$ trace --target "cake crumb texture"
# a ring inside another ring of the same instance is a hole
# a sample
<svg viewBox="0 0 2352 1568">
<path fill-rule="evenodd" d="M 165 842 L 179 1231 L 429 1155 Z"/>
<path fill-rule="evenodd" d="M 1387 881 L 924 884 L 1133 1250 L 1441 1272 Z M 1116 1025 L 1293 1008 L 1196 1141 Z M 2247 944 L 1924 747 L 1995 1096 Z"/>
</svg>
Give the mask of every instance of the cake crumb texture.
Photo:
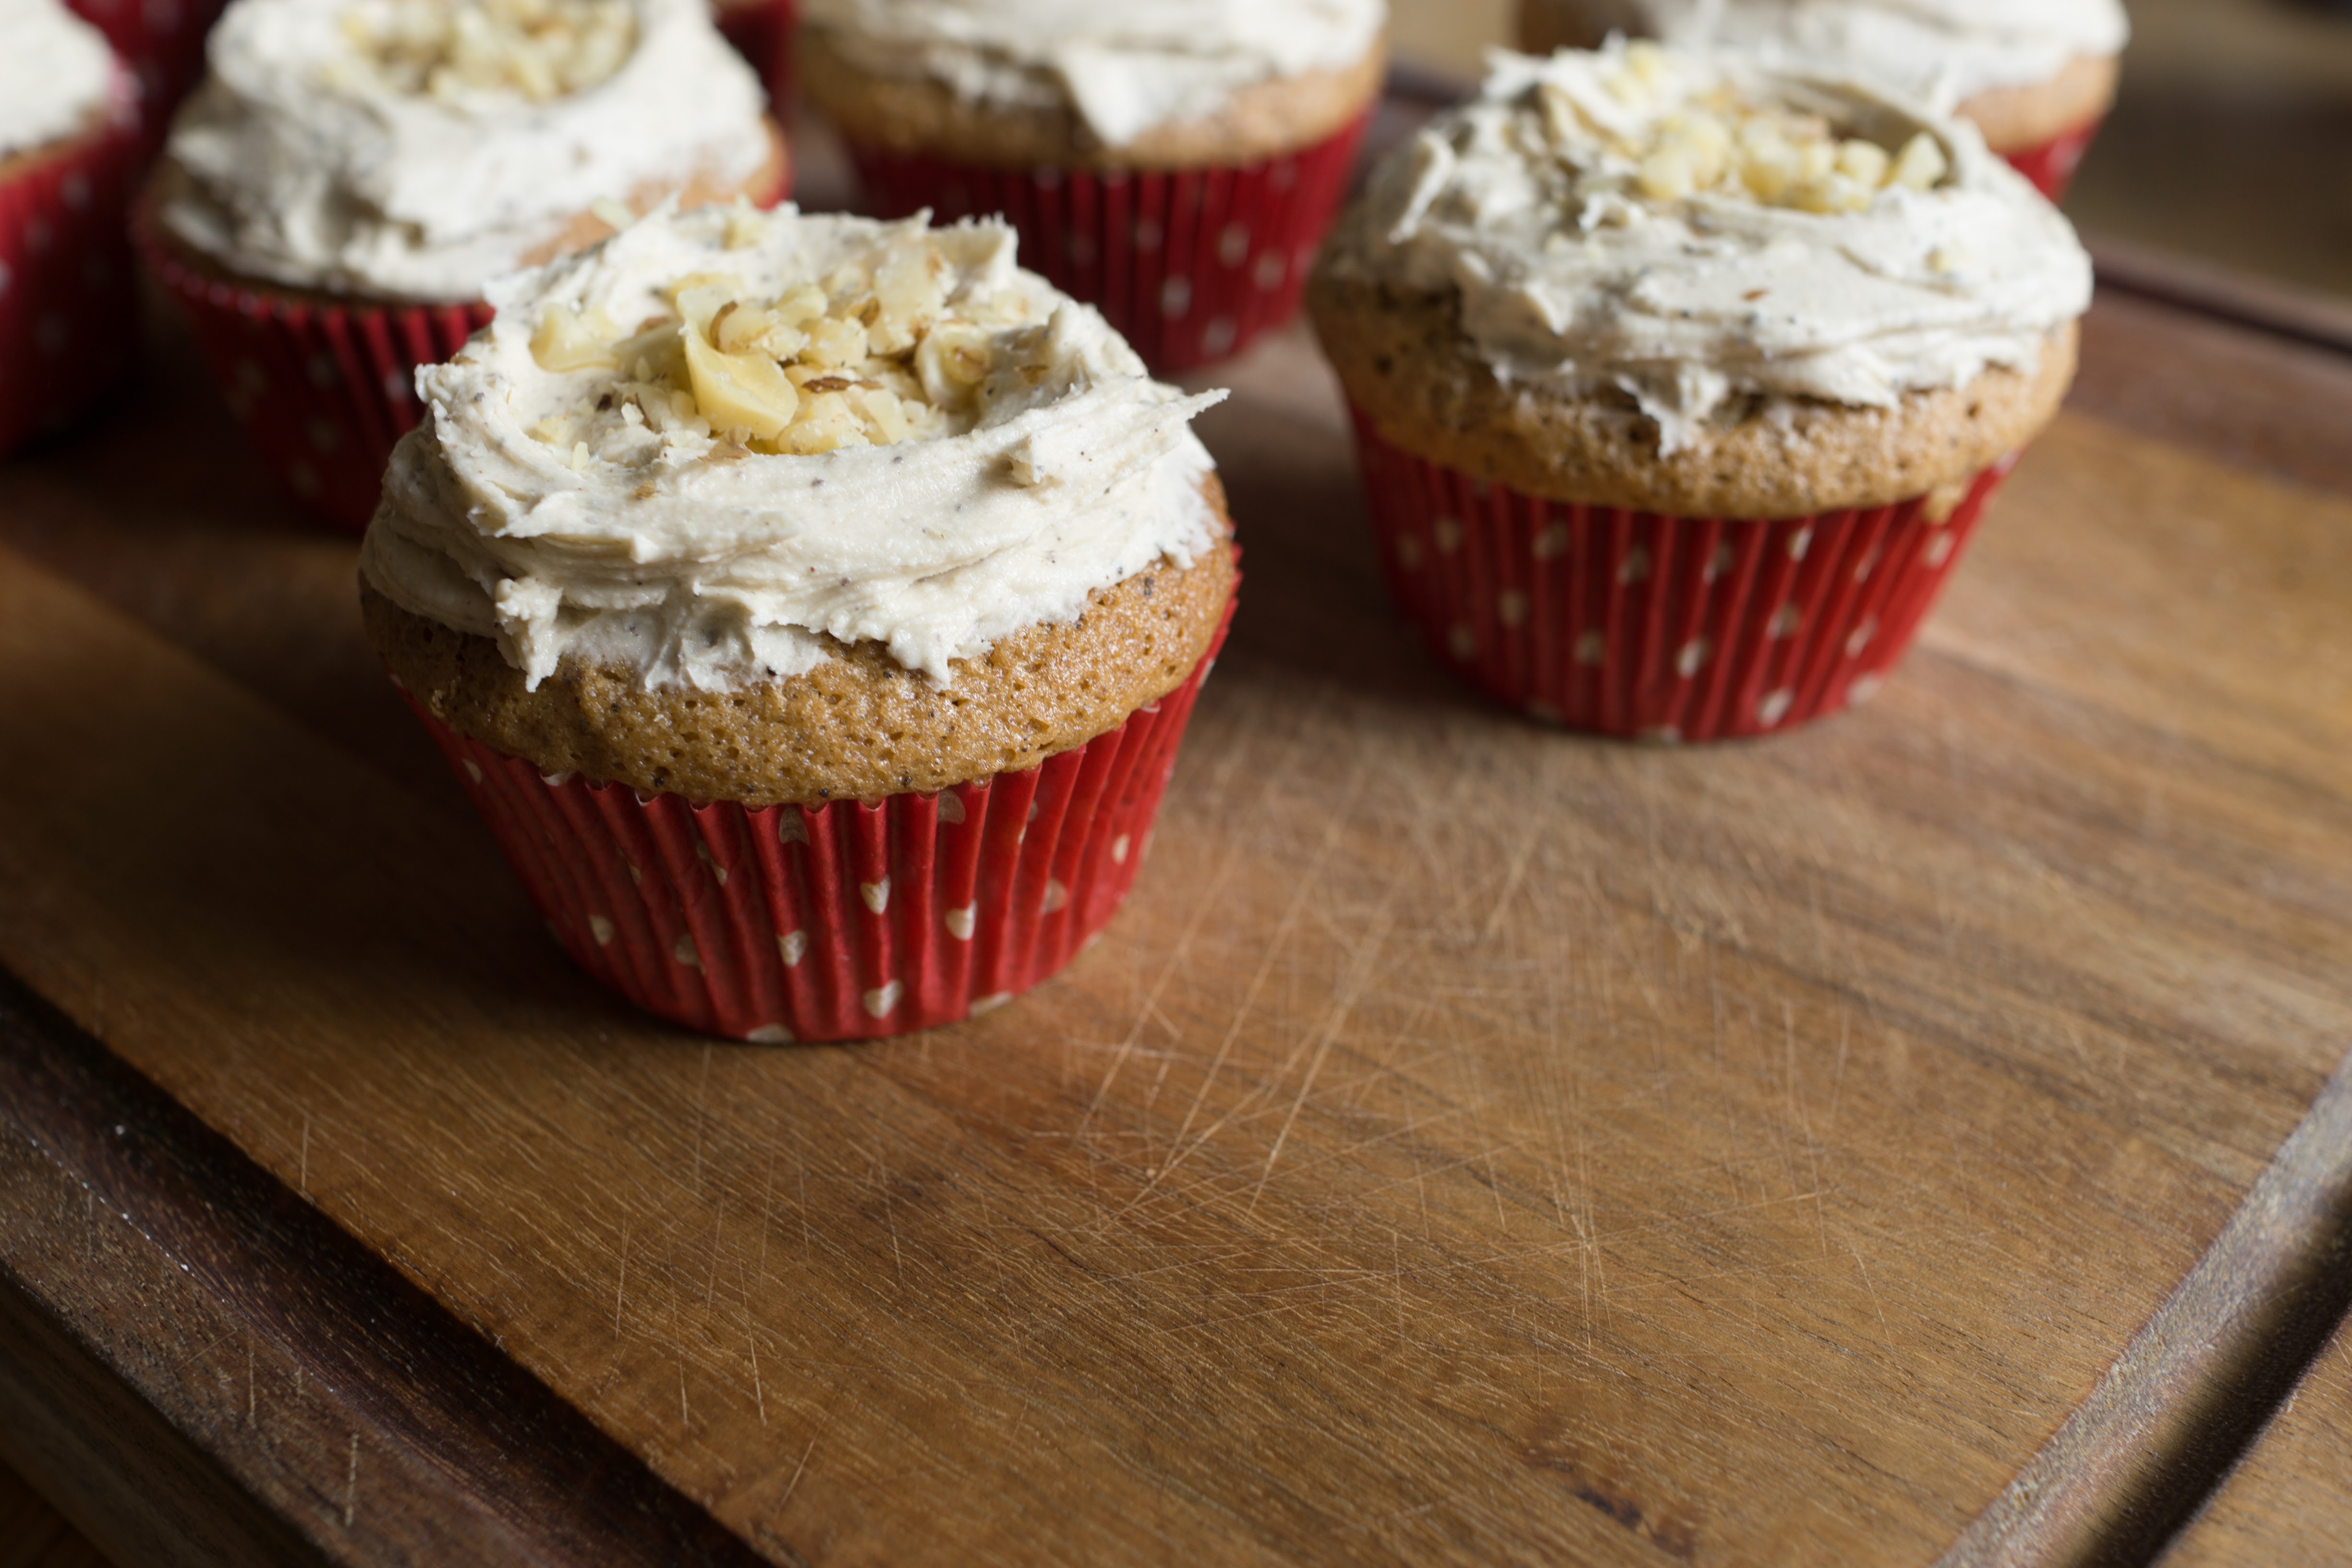
<svg viewBox="0 0 2352 1568">
<path fill-rule="evenodd" d="M 949 689 L 902 668 L 879 643 L 832 644 L 833 659 L 807 673 L 726 691 L 643 688 L 628 674 L 567 658 L 534 692 L 488 637 L 459 632 L 399 607 L 362 582 L 361 595 L 370 638 L 408 696 L 458 731 L 552 773 L 572 773 L 639 790 L 757 806 L 935 791 L 1003 772 L 1023 771 L 1107 731 L 1184 682 L 1213 637 L 1236 579 L 1232 550 L 1218 546 L 1185 568 L 1166 560 L 1094 595 L 1076 622 L 1035 626 L 1002 639 L 982 657 L 954 661 Z M 1207 492 L 1228 535 L 1223 494 L 1212 476 Z"/>
<path fill-rule="evenodd" d="M 1675 453 L 1661 456 L 1657 428 L 1628 398 L 1567 397 L 1501 384 L 1462 331 L 1454 299 L 1335 276 L 1326 269 L 1310 280 L 1307 303 L 1320 341 L 1350 399 L 1391 444 L 1440 465 L 1543 499 L 1696 517 L 1790 518 L 1844 508 L 1889 504 L 1959 482 L 2024 445 L 2053 417 L 2075 370 L 2077 329 L 2071 321 L 2050 335 L 2032 370 L 1989 369 L 1958 389 L 1908 392 L 1892 407 L 1850 406 L 1792 397 L 1755 398 L 1733 418 L 1716 418 Z"/>
</svg>

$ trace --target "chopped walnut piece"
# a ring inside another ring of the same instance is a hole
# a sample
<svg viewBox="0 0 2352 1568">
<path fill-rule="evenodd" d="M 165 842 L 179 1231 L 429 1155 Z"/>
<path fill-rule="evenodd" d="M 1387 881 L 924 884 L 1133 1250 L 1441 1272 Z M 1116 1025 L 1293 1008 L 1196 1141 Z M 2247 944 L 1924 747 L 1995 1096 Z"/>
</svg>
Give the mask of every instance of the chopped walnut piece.
<svg viewBox="0 0 2352 1568">
<path fill-rule="evenodd" d="M 344 14 L 343 33 L 361 68 L 397 91 L 448 101 L 478 94 L 508 94 L 540 103 L 593 87 L 615 74 L 637 46 L 636 20 L 627 0 L 373 0 Z"/>
<path fill-rule="evenodd" d="M 1727 85 L 1679 104 L 1670 58 L 1654 44 L 1627 45 L 1622 62 L 1601 83 L 1612 98 L 1637 110 L 1654 105 L 1659 117 L 1635 124 L 1605 125 L 1558 83 L 1542 83 L 1533 97 L 1535 121 L 1525 134 L 1539 134 L 1560 158 L 1580 173 L 1595 144 L 1631 171 L 1622 183 L 1643 199 L 1668 204 L 1705 196 L 1751 200 L 1768 205 L 1820 213 L 1865 210 L 1886 190 L 1931 190 L 1949 174 L 1949 159 L 1931 132 L 1916 132 L 1898 151 L 1864 137 L 1842 135 L 1822 115 L 1758 102 Z M 1611 188 L 1619 176 L 1594 174 L 1599 188 Z"/>
<path fill-rule="evenodd" d="M 989 384 L 1037 384 L 1048 370 L 1042 327 L 1000 300 L 971 309 L 950 294 L 955 269 L 934 238 L 901 234 L 858 264 L 838 268 L 818 283 L 794 283 L 772 299 L 728 274 L 697 273 L 678 279 L 664 291 L 674 313 L 652 317 L 626 338 L 603 315 L 552 303 L 542 309 L 530 342 L 534 357 L 548 371 L 603 371 L 612 379 L 598 388 L 599 450 L 616 462 L 644 462 L 681 433 L 719 443 L 702 456 L 716 462 L 753 453 L 810 455 L 846 447 L 892 445 L 969 429 Z M 571 421 L 546 420 L 551 445 L 572 439 Z M 754 232 L 736 250 L 758 243 Z"/>
</svg>

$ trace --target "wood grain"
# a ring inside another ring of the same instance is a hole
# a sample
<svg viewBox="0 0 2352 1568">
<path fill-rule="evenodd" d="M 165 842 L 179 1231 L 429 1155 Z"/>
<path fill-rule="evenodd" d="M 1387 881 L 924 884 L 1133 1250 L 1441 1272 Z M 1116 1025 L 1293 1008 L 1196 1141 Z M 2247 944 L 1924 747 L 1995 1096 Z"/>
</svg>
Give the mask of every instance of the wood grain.
<svg viewBox="0 0 2352 1568">
<path fill-rule="evenodd" d="M 2262 1568 L 2295 1562 L 2335 1563 L 2352 1561 L 2352 1330 L 2341 1330 L 2263 1438 L 2163 1557 L 2164 1568 Z"/>
<path fill-rule="evenodd" d="M 123 1564 L 261 1564 L 357 1562 L 727 1564 L 749 1560 L 739 1544 L 367 1251 L 10 980 L 0 983 L 0 1460 L 37 1479 L 86 1535 Z"/>
<path fill-rule="evenodd" d="M 1945 1568 L 2143 1562 L 2168 1539 L 2300 1378 L 2352 1300 L 2352 1061 L 2346 1062 L 2231 1219 L 2227 1229 L 2067 1423 L 1942 1560 Z"/>
<path fill-rule="evenodd" d="M 2315 331 L 2249 330 L 2245 322 L 2268 319 L 2286 323 L 2293 312 L 2276 310 L 2263 291 L 2242 292 L 2229 300 L 2236 321 L 2185 308 L 2161 295 L 2169 276 L 2143 268 L 2140 279 L 2148 291 L 2135 293 L 2105 285 L 2084 324 L 2081 369 L 2070 406 L 2216 458 L 2235 468 L 2342 493 L 2352 489 L 2352 441 L 2347 441 L 2347 407 L 2352 407 L 2352 354 L 2321 347 Z M 2222 291 L 2206 276 L 2195 289 L 2179 290 L 2187 298 L 2210 298 Z"/>
<path fill-rule="evenodd" d="M 0 478 L 0 528 L 158 630 L 142 630 L 21 556 L 0 565 L 0 753 L 40 760 L 0 775 L 0 961 L 772 1561 L 1933 1560 L 2054 1433 L 2226 1224 L 2352 1037 L 2352 807 L 2340 762 L 2352 733 L 2352 507 L 2073 417 L 2022 468 L 1920 654 L 1869 711 L 1772 744 L 1687 754 L 1573 742 L 1487 710 L 1441 678 L 1393 626 L 1375 584 L 1328 382 L 1295 338 L 1240 367 L 1241 395 L 1210 425 L 1249 545 L 1250 600 L 1201 713 L 1136 903 L 1068 976 L 980 1025 L 868 1049 L 748 1050 L 687 1038 L 625 1014 L 570 973 L 371 669 L 355 633 L 348 547 L 289 531 L 205 415 L 159 394 L 142 418 Z"/>
</svg>

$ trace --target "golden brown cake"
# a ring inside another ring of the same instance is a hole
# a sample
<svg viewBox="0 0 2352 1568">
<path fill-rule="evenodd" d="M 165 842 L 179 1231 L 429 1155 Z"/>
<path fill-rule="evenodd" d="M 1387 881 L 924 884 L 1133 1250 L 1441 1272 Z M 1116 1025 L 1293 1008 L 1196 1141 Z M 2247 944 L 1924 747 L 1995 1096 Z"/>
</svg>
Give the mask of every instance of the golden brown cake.
<svg viewBox="0 0 2352 1568">
<path fill-rule="evenodd" d="M 399 607 L 364 582 L 361 593 L 370 637 L 401 688 L 451 729 L 551 773 L 572 772 L 639 790 L 755 805 L 877 798 L 906 791 L 930 792 L 1001 773 L 1019 772 L 1095 738 L 1182 684 L 1200 663 L 1223 620 L 1235 575 L 1231 552 L 1212 549 L 1186 567 L 1165 560 L 1107 589 L 1093 592 L 1076 620 L 1014 631 L 975 657 L 950 660 L 952 683 L 943 688 L 905 670 L 880 643 L 825 641 L 826 661 L 803 673 L 717 692 L 645 689 L 630 670 L 567 660 L 534 691 L 488 637 L 466 634 Z M 1210 479 L 1210 500 L 1226 530 L 1221 490 Z"/>
<path fill-rule="evenodd" d="M 559 936 L 581 965 L 648 1010 L 751 1041 L 857 1037 L 948 1022 L 992 1006 L 1056 969 L 1103 927 L 1137 873 L 1192 700 L 1230 615 L 1237 576 L 1222 488 L 1189 422 L 1218 397 L 1159 385 L 1100 316 L 1016 267 L 1008 229 L 761 212 L 747 205 L 651 216 L 586 251 L 493 286 L 494 321 L 450 361 L 419 374 L 429 417 L 397 447 L 361 552 L 362 608 L 373 641 Z"/>
<path fill-rule="evenodd" d="M 1354 412 L 1370 510 L 1394 594 L 1437 654 L 1477 685 L 1533 716 L 1606 733 L 1683 741 L 1759 734 L 1841 708 L 1871 690 L 1901 655 L 2000 476 L 2056 411 L 2072 377 L 2090 266 L 2066 222 L 1969 127 L 1878 93 L 1727 50 L 1688 54 L 1621 38 L 1601 51 L 1501 57 L 1476 100 L 1433 121 L 1382 165 L 1336 231 L 1309 287 L 1309 310 Z"/>
<path fill-rule="evenodd" d="M 1780 403 L 1763 396 L 1704 425 L 1673 452 L 1661 451 L 1657 427 L 1629 394 L 1564 395 L 1503 383 L 1464 332 L 1459 300 L 1446 292 L 1395 289 L 1325 271 L 1310 282 L 1308 305 L 1318 336 L 1352 404 L 1389 440 L 1442 465 L 1534 496 L 1685 515 L 1783 518 L 1918 495 L 1962 481 L 2024 445 L 2053 418 L 2074 376 L 2077 327 L 2070 321 L 2053 331 L 2030 369 L 1991 365 L 1958 387 L 1906 390 L 1888 406 L 1849 406 L 1813 397 Z"/>
<path fill-rule="evenodd" d="M 435 416 L 399 450 L 363 556 L 369 625 L 391 669 L 415 700 L 457 731 L 553 771 L 752 805 L 925 791 L 1032 765 L 1112 729 L 1188 679 L 1222 622 L 1234 580 L 1222 489 L 1184 423 L 1201 404 L 1155 385 L 1097 317 L 1011 265 L 1011 236 L 991 225 L 945 231 L 738 208 L 649 220 L 586 256 L 516 282 L 491 332 L 425 377 Z M 549 510 L 578 521 L 544 532 Z"/>
<path fill-rule="evenodd" d="M 2074 364 L 2074 320 L 2087 301 L 2088 264 L 2066 224 L 1972 137 L 1855 89 L 1842 100 L 1762 66 L 1707 61 L 1638 42 L 1601 52 L 1511 58 L 1471 107 L 1440 121 L 1383 168 L 1335 236 L 1309 289 L 1316 327 L 1350 398 L 1383 436 L 1431 460 L 1549 497 L 1691 514 L 1791 516 L 1913 496 L 1975 472 L 2029 440 L 2055 412 Z"/>
</svg>

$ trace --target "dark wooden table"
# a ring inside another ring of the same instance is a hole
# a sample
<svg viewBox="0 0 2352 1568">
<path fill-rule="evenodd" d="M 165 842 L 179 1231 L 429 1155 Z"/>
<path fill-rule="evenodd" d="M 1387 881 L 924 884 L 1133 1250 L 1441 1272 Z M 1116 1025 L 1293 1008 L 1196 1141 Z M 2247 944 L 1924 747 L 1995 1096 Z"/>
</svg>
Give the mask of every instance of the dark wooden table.
<svg viewBox="0 0 2352 1568">
<path fill-rule="evenodd" d="M 2275 1561 L 2352 1521 L 2340 1470 L 2352 1379 L 2340 1347 L 2231 1474 L 2344 1315 L 2352 1179 L 2352 356 L 2327 314 L 2123 256 L 2087 324 L 2083 380 L 2066 415 L 2021 467 L 1910 665 L 1867 710 L 1769 744 L 1678 753 L 1567 739 L 1484 706 L 1429 667 L 1381 603 L 1333 388 L 1297 334 L 1231 368 L 1236 398 L 1207 421 L 1250 551 L 1244 611 L 1176 775 L 1154 859 L 1109 936 L 1060 980 L 977 1025 L 860 1049 L 717 1047 L 626 1014 L 566 968 L 373 664 L 357 625 L 350 544 L 306 532 L 259 474 L 168 325 L 145 381 L 96 430 L 0 474 L 0 1451 L 122 1563 L 268 1562 L 2149 1561 L 2175 1538 L 2178 1561 Z"/>
</svg>

